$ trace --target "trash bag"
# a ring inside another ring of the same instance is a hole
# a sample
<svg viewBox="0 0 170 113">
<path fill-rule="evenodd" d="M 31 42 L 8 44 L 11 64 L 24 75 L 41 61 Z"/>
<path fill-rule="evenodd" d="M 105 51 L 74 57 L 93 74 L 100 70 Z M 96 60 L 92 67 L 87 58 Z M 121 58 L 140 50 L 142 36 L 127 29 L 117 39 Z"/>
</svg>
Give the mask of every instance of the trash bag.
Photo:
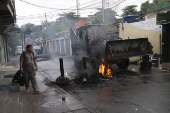
<svg viewBox="0 0 170 113">
<path fill-rule="evenodd" d="M 18 83 L 19 81 L 20 86 L 24 86 L 25 84 L 25 78 L 23 70 L 21 73 L 20 71 L 20 74 L 18 78 Z"/>
<path fill-rule="evenodd" d="M 12 80 L 12 82 L 13 82 L 17 81 L 18 83 L 18 79 L 20 75 L 20 70 L 18 70 L 14 76 Z"/>
</svg>

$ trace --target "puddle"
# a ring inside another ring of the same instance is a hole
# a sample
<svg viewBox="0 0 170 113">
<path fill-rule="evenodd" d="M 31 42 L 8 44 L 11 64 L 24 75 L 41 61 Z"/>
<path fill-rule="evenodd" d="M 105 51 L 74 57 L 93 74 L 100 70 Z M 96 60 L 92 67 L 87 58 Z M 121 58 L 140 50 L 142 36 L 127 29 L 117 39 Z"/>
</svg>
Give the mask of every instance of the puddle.
<svg viewBox="0 0 170 113">
<path fill-rule="evenodd" d="M 55 102 L 49 102 L 42 104 L 42 107 L 46 108 L 50 108 L 57 107 L 61 106 L 63 103 L 59 101 Z"/>
</svg>

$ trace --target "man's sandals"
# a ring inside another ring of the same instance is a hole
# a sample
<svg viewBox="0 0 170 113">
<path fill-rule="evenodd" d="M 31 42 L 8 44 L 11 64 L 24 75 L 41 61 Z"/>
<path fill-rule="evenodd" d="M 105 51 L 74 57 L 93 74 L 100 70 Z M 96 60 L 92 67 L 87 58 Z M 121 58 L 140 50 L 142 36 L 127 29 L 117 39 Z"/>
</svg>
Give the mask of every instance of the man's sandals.
<svg viewBox="0 0 170 113">
<path fill-rule="evenodd" d="M 40 91 L 38 89 L 34 89 L 34 93 L 38 94 Z"/>
<path fill-rule="evenodd" d="M 30 92 L 29 91 L 29 89 L 26 89 L 26 93 Z"/>
</svg>

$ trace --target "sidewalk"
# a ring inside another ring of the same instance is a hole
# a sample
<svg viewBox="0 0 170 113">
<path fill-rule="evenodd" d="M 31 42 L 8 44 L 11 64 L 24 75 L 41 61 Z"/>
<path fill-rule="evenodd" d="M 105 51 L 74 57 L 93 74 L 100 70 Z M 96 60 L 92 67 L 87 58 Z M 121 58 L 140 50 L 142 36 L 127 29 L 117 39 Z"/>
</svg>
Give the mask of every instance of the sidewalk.
<svg viewBox="0 0 170 113">
<path fill-rule="evenodd" d="M 17 83 L 13 83 L 11 82 L 14 74 L 15 74 L 17 70 L 13 68 L 5 67 L 4 65 L 4 67 L 0 69 L 0 113 L 93 113 L 92 111 L 82 104 L 72 96 L 57 85 L 48 80 L 42 73 L 38 71 L 36 75 L 37 85 L 40 92 L 39 94 L 34 94 L 30 83 L 30 91 L 29 93 L 25 93 L 25 87 L 20 87 Z"/>
<path fill-rule="evenodd" d="M 37 80 L 37 85 L 40 91 L 40 93 L 38 94 L 34 94 L 32 88 L 30 88 L 30 92 L 29 93 L 25 93 L 25 87 L 21 87 L 19 105 L 19 113 L 92 113 L 92 111 L 85 106 L 81 104 L 81 103 L 68 93 L 62 89 L 57 85 L 53 83 L 46 78 L 41 78 L 42 75 L 39 75 L 42 73 L 38 72 L 37 73 L 36 77 L 41 77 L 39 78 L 35 79 Z"/>
<path fill-rule="evenodd" d="M 19 97 L 20 91 L 19 93 L 20 87 L 18 83 L 13 83 L 11 82 L 14 74 L 15 74 L 17 70 L 13 67 L 15 66 L 2 66 L 4 67 L 0 67 L 0 113 L 17 113 L 17 109 L 16 109 L 19 104 Z"/>
</svg>

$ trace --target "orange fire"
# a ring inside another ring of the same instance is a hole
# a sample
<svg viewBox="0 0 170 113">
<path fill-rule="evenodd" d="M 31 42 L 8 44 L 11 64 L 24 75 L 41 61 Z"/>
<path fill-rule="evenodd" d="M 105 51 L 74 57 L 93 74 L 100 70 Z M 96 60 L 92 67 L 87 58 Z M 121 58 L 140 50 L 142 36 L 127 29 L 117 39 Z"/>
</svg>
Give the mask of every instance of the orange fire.
<svg viewBox="0 0 170 113">
<path fill-rule="evenodd" d="M 110 78 L 111 74 L 111 72 L 110 65 L 109 65 L 106 67 L 104 63 L 105 63 L 105 61 L 103 57 L 102 59 L 102 63 L 103 64 L 99 65 L 99 73 L 101 73 L 104 77 L 109 78 Z"/>
</svg>

